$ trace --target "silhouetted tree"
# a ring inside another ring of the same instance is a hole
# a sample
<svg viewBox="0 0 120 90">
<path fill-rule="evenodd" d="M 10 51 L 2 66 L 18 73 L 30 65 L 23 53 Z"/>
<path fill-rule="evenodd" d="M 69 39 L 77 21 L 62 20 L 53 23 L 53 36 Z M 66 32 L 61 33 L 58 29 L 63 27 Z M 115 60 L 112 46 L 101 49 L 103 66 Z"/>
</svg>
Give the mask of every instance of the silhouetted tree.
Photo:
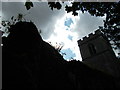
<svg viewBox="0 0 120 90">
<path fill-rule="evenodd" d="M 59 43 L 56 42 L 55 45 L 50 42 L 47 42 L 52 46 L 59 52 L 60 52 L 63 47 L 63 45 Z"/>
<path fill-rule="evenodd" d="M 18 22 L 22 21 L 26 21 L 24 17 L 26 15 L 24 15 L 20 13 L 16 16 L 18 17 L 13 16 L 9 19 L 11 20 L 4 20 L 1 22 L 2 28 L 2 36 L 5 37 L 3 36 L 7 37 L 10 33 L 9 29 L 10 29 L 11 26 L 16 24 Z"/>
</svg>

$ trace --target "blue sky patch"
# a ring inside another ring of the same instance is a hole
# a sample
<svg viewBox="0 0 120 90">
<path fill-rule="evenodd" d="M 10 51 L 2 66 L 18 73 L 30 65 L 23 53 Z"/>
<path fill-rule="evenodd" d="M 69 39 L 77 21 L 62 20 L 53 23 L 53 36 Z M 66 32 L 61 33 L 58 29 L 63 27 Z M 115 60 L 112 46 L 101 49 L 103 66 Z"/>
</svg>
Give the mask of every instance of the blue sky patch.
<svg viewBox="0 0 120 90">
<path fill-rule="evenodd" d="M 74 54 L 70 48 L 66 49 L 61 50 L 62 53 L 66 53 L 67 54 L 63 56 L 65 60 L 66 59 L 67 61 L 67 59 L 71 60 L 69 59 L 76 57 L 75 52 Z"/>
<path fill-rule="evenodd" d="M 64 21 L 64 25 L 70 28 L 70 26 L 73 22 L 72 18 L 66 18 L 65 23 Z"/>
<path fill-rule="evenodd" d="M 69 30 L 67 27 L 66 30 Z"/>
<path fill-rule="evenodd" d="M 73 37 L 74 36 L 68 35 L 68 39 L 72 41 Z"/>
</svg>

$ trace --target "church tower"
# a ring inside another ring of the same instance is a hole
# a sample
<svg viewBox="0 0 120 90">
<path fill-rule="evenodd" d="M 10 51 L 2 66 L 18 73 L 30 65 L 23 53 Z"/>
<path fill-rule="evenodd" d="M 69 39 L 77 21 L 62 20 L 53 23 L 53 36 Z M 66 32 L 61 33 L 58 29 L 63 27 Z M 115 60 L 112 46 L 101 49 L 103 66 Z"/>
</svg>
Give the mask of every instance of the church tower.
<svg viewBox="0 0 120 90">
<path fill-rule="evenodd" d="M 92 33 L 87 36 L 89 37 L 84 36 L 86 37 L 83 37 L 83 39 L 78 40 L 78 45 L 80 49 L 80 51 L 82 58 L 83 63 L 87 64 L 88 65 L 93 68 L 95 68 L 104 72 L 112 75 L 118 77 L 119 75 L 120 68 L 119 67 L 120 64 L 115 55 L 115 53 L 114 53 L 108 40 L 105 36 L 106 35 L 103 35 L 101 31 L 97 30 L 96 32 L 95 30 L 95 34 Z"/>
</svg>

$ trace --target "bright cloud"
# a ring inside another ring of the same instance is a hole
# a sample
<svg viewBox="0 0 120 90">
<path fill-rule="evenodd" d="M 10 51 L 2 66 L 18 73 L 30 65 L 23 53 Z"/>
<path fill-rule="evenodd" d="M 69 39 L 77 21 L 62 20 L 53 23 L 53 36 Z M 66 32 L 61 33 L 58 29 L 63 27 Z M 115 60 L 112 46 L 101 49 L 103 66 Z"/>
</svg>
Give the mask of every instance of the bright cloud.
<svg viewBox="0 0 120 90">
<path fill-rule="evenodd" d="M 78 22 L 80 18 L 79 17 L 75 17 L 70 13 L 66 13 L 63 17 L 59 18 L 56 22 L 54 31 L 52 35 L 51 35 L 49 39 L 46 40 L 49 41 L 56 43 L 55 42 L 59 43 L 63 43 L 64 45 L 63 49 L 62 47 L 62 52 L 66 52 L 66 56 L 63 57 L 66 59 L 70 59 L 70 56 L 75 59 L 80 60 L 81 60 L 80 52 L 78 47 L 77 40 L 78 36 L 76 32 L 72 32 L 72 29 L 76 26 L 77 20 Z"/>
</svg>

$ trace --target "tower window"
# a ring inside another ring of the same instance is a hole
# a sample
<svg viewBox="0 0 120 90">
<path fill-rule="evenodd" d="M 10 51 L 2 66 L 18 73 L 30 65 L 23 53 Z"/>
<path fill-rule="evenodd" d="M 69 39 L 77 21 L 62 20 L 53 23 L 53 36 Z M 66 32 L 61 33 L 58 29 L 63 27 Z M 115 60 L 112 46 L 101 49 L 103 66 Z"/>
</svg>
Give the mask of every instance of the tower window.
<svg viewBox="0 0 120 90">
<path fill-rule="evenodd" d="M 88 47 L 91 55 L 97 54 L 96 53 L 96 49 L 94 45 L 90 43 L 89 45 L 88 43 Z"/>
</svg>

